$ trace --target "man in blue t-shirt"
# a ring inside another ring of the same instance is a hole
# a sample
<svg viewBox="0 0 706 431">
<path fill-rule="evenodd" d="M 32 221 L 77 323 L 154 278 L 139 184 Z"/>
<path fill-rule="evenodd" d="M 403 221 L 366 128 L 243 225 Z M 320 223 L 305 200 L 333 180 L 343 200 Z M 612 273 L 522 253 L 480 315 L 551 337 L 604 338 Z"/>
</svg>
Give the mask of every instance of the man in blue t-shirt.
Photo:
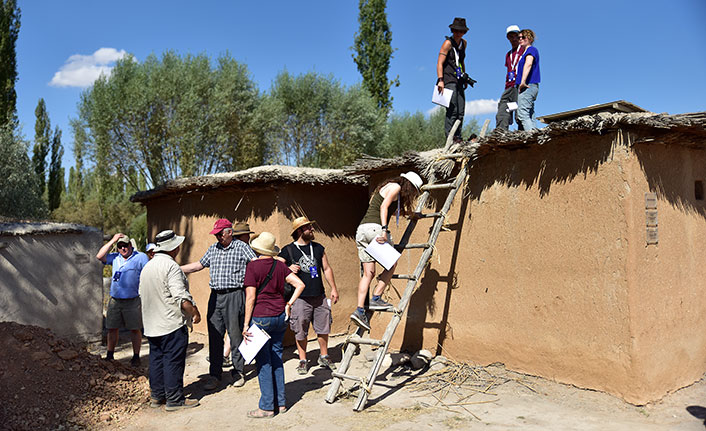
<svg viewBox="0 0 706 431">
<path fill-rule="evenodd" d="M 122 233 L 116 233 L 113 238 L 100 249 L 95 257 L 105 265 L 112 265 L 112 280 L 110 290 L 110 299 L 106 315 L 106 327 L 108 331 L 106 360 L 113 360 L 115 347 L 118 340 L 118 330 L 123 327 L 130 330 L 133 349 L 133 356 L 131 360 L 131 365 L 140 366 L 140 356 L 142 320 L 141 305 L 139 295 L 139 282 L 142 269 L 149 260 L 147 255 L 134 249 L 134 241 Z M 114 244 L 118 252 L 108 253 Z"/>
</svg>

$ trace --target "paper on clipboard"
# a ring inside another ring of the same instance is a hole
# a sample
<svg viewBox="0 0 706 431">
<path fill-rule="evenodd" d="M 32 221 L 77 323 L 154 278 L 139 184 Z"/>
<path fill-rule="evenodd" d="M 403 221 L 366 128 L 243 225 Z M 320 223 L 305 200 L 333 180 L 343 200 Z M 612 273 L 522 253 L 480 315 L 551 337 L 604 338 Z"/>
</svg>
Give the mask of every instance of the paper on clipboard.
<svg viewBox="0 0 706 431">
<path fill-rule="evenodd" d="M 386 269 L 389 270 L 397 261 L 401 255 L 392 245 L 386 242 L 384 243 L 379 243 L 374 239 L 364 250 Z"/>
<path fill-rule="evenodd" d="M 254 324 L 249 327 L 248 331 L 252 336 L 249 341 L 243 340 L 238 348 L 244 360 L 245 364 L 250 364 L 257 354 L 270 338 L 270 336 L 263 330 Z"/>
<path fill-rule="evenodd" d="M 443 89 L 443 93 L 439 93 L 436 84 L 433 91 L 432 102 L 438 105 L 448 108 L 450 105 L 451 99 L 453 92 L 453 90 L 445 88 Z"/>
</svg>

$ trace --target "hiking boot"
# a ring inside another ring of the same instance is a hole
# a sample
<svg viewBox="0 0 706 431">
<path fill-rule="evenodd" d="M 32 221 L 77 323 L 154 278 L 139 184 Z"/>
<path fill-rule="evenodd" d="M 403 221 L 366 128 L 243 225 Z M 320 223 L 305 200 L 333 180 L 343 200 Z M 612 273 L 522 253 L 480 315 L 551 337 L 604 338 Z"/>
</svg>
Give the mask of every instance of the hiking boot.
<svg viewBox="0 0 706 431">
<path fill-rule="evenodd" d="M 374 311 L 385 311 L 393 309 L 393 305 L 390 303 L 386 301 L 381 298 L 380 298 L 376 300 L 375 299 L 371 299 L 369 303 L 369 310 Z"/>
<path fill-rule="evenodd" d="M 138 367 L 141 365 L 141 361 L 139 356 L 138 355 L 134 355 L 131 359 L 130 361 L 130 365 L 134 367 Z"/>
<path fill-rule="evenodd" d="M 365 313 L 360 311 L 361 310 L 356 309 L 350 317 L 352 321 L 358 325 L 360 327 L 368 331 L 370 331 L 370 325 L 367 317 Z"/>
<path fill-rule="evenodd" d="M 325 356 L 319 356 L 318 360 L 318 364 L 322 367 L 327 368 L 332 371 L 336 371 L 336 366 L 330 361 L 330 357 L 327 355 Z"/>
<path fill-rule="evenodd" d="M 149 403 L 150 408 L 158 408 L 167 403 L 165 399 L 158 399 L 150 397 L 150 405 Z"/>
<path fill-rule="evenodd" d="M 203 386 L 203 389 L 207 391 L 211 391 L 217 389 L 220 383 L 219 379 L 213 376 L 208 376 Z"/>
<path fill-rule="evenodd" d="M 303 375 L 307 374 L 307 361 L 305 360 L 301 360 L 300 359 L 299 364 L 296 368 L 296 370 L 299 375 Z"/>
<path fill-rule="evenodd" d="M 244 375 L 238 372 L 234 372 L 232 375 L 233 377 L 233 381 L 231 385 L 231 386 L 236 387 L 240 387 L 244 386 L 245 382 Z"/>
<path fill-rule="evenodd" d="M 192 408 L 197 406 L 200 404 L 198 400 L 194 399 L 185 399 L 182 403 L 173 405 L 167 405 L 165 409 L 167 411 L 176 411 L 178 410 Z"/>
<path fill-rule="evenodd" d="M 231 358 L 228 356 L 224 356 L 223 360 L 223 364 L 222 367 L 225 368 L 232 367 L 233 365 Z"/>
</svg>

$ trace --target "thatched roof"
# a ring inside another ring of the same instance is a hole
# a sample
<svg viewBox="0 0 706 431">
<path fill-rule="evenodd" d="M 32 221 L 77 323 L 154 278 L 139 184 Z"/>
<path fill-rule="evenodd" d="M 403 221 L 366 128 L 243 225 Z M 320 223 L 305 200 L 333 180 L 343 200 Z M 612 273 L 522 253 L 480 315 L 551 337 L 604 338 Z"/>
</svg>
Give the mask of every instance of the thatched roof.
<svg viewBox="0 0 706 431">
<path fill-rule="evenodd" d="M 573 119 L 586 115 L 591 115 L 599 113 L 621 113 L 644 112 L 648 112 L 648 111 L 634 104 L 623 100 L 593 105 L 578 109 L 566 111 L 548 115 L 537 117 L 538 120 L 548 124 L 552 122 Z"/>
<path fill-rule="evenodd" d="M 504 151 L 545 144 L 551 140 L 565 136 L 578 136 L 582 134 L 603 134 L 620 129 L 640 132 L 641 139 L 632 144 L 655 142 L 671 145 L 679 145 L 706 149 L 706 112 L 694 113 L 673 115 L 649 113 L 603 113 L 582 116 L 574 119 L 554 122 L 543 128 L 527 132 L 508 132 L 496 131 L 474 142 L 464 142 L 454 145 L 450 152 L 462 153 L 473 160 L 498 151 Z M 390 159 L 377 158 L 368 156 L 358 159 L 355 163 L 343 169 L 349 174 L 370 174 L 391 169 L 415 169 L 428 177 L 442 152 L 441 148 L 419 153 L 412 152 Z"/>
<path fill-rule="evenodd" d="M 78 224 L 68 223 L 33 222 L 15 222 L 13 223 L 0 223 L 0 236 L 13 236 L 32 235 L 55 234 L 80 234 L 90 232 L 101 232 L 98 228 Z"/>
<path fill-rule="evenodd" d="M 346 174 L 343 170 L 296 167 L 277 165 L 266 165 L 235 172 L 223 173 L 194 177 L 180 178 L 171 180 L 150 190 L 138 192 L 129 199 L 134 202 L 142 202 L 168 195 L 207 190 L 227 186 L 272 186 L 282 184 L 290 184 L 321 185 L 327 184 L 366 185 L 366 180 L 363 176 Z"/>
</svg>

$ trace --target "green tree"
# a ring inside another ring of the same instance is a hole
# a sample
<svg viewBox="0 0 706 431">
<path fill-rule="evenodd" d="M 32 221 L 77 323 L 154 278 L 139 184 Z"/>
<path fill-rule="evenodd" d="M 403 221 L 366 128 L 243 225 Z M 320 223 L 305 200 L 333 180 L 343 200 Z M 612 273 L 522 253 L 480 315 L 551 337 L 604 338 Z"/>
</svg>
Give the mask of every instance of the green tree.
<svg viewBox="0 0 706 431">
<path fill-rule="evenodd" d="M 49 155 L 51 136 L 51 128 L 50 121 L 44 100 L 40 97 L 35 112 L 35 143 L 33 149 L 32 162 L 35 173 L 39 181 L 40 189 L 44 194 L 46 184 L 47 156 Z"/>
<path fill-rule="evenodd" d="M 389 81 L 387 75 L 393 51 L 391 44 L 392 36 L 386 15 L 386 0 L 359 0 L 359 29 L 355 36 L 354 43 L 354 60 L 363 78 L 363 86 L 367 89 L 377 102 L 378 107 L 388 113 L 392 106 L 392 98 L 390 94 L 391 85 L 398 86 L 399 82 L 398 77 Z"/>
<path fill-rule="evenodd" d="M 14 219 L 38 219 L 46 217 L 47 213 L 46 205 L 41 198 L 38 180 L 33 172 L 31 162 L 27 154 L 27 143 L 23 141 L 13 133 L 12 124 L 8 124 L 0 128 L 0 173 L 0 216 Z"/>
<path fill-rule="evenodd" d="M 245 168 L 261 164 L 263 155 L 262 135 L 254 121 L 259 99 L 257 88 L 249 76 L 246 66 L 225 55 L 218 58 L 215 69 L 211 67 L 210 59 L 205 55 L 180 57 L 169 50 L 159 59 L 152 54 L 140 65 L 131 56 L 118 61 L 110 76 L 99 78 L 92 87 L 82 94 L 76 124 L 85 130 L 85 154 L 89 154 L 94 161 L 99 178 L 104 182 L 118 174 L 137 190 L 138 184 L 132 182 L 136 176 L 130 176 L 131 169 L 139 173 L 149 188 L 176 177 L 200 175 Z"/>
<path fill-rule="evenodd" d="M 65 187 L 64 180 L 64 170 L 62 167 L 62 160 L 64 152 L 61 140 L 62 133 L 59 127 L 57 126 L 52 140 L 51 151 L 51 158 L 49 172 L 49 177 L 47 187 L 49 211 L 52 211 L 59 207 L 62 193 Z"/>
<path fill-rule="evenodd" d="M 16 60 L 16 43 L 20 28 L 20 22 L 21 12 L 16 0 L 0 0 L 0 60 L 0 103 L 0 127 L 10 123 L 16 124 L 16 97 L 15 84 L 18 78 Z"/>
<path fill-rule="evenodd" d="M 377 147 L 377 151 L 370 154 L 380 157 L 394 157 L 409 151 L 424 151 L 445 146 L 446 141 L 444 129 L 445 111 L 438 108 L 427 117 L 421 112 L 414 113 L 393 114 L 387 122 L 387 132 L 382 144 Z M 474 118 L 465 118 L 462 136 L 467 139 L 472 133 L 479 133 L 478 123 Z"/>
<path fill-rule="evenodd" d="M 346 89 L 331 77 L 322 77 L 313 72 L 294 77 L 285 71 L 277 75 L 268 95 L 264 97 L 259 114 L 264 130 L 268 162 L 302 166 L 333 168 L 340 167 L 351 162 L 363 152 L 368 152 L 384 136 L 384 118 L 369 94 L 359 86 Z"/>
</svg>

